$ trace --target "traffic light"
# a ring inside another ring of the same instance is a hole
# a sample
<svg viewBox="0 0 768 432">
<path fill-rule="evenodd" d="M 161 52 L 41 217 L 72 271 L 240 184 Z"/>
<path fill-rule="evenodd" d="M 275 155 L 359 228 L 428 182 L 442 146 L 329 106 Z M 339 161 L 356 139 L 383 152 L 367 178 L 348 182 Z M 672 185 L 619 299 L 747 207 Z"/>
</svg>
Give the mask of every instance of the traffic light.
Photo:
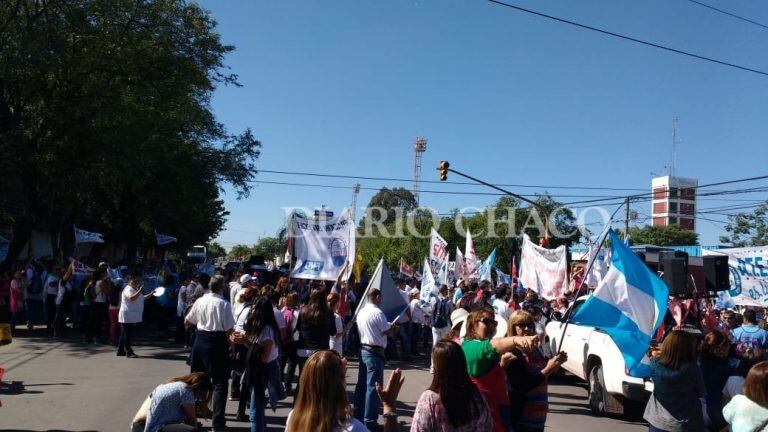
<svg viewBox="0 0 768 432">
<path fill-rule="evenodd" d="M 450 165 L 448 161 L 441 161 L 438 168 L 439 172 L 439 177 L 440 181 L 446 181 L 447 179 L 448 170 Z"/>
</svg>

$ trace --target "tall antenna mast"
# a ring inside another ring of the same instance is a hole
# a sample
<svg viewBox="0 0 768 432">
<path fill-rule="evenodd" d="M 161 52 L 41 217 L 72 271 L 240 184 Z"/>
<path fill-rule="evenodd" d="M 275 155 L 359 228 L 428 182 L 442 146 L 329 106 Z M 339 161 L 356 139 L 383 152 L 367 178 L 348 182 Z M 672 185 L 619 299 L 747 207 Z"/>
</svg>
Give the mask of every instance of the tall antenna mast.
<svg viewBox="0 0 768 432">
<path fill-rule="evenodd" d="M 416 207 L 420 206 L 419 205 L 419 195 L 421 168 L 422 160 L 422 156 L 426 149 L 427 144 L 426 139 L 422 137 L 418 137 L 413 145 L 415 158 L 414 161 L 414 172 L 413 189 L 413 193 L 416 203 Z"/>
<path fill-rule="evenodd" d="M 673 116 L 672 123 L 673 128 L 672 133 L 672 149 L 670 170 L 670 177 L 675 177 L 676 161 L 676 147 L 679 141 L 678 140 L 676 128 L 677 128 L 678 118 L 675 116 Z"/>
</svg>

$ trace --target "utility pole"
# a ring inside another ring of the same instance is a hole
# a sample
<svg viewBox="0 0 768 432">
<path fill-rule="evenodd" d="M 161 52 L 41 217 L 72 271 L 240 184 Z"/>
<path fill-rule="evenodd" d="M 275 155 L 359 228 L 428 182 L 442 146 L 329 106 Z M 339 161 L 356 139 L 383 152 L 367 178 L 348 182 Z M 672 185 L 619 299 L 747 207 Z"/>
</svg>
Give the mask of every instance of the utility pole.
<svg viewBox="0 0 768 432">
<path fill-rule="evenodd" d="M 356 216 L 357 198 L 360 191 L 360 185 L 359 183 L 355 183 L 353 187 L 353 191 L 352 206 L 351 214 L 353 222 L 355 221 Z"/>
<path fill-rule="evenodd" d="M 625 204 L 626 208 L 625 209 L 625 227 L 624 225 L 625 241 L 629 236 L 629 230 L 630 208 L 630 198 L 626 196 Z"/>
<path fill-rule="evenodd" d="M 678 119 L 675 115 L 672 120 L 673 131 L 672 132 L 672 148 L 671 163 L 669 173 L 670 177 L 674 177 L 676 168 L 676 147 L 679 141 L 678 140 L 676 129 L 677 127 Z"/>
</svg>

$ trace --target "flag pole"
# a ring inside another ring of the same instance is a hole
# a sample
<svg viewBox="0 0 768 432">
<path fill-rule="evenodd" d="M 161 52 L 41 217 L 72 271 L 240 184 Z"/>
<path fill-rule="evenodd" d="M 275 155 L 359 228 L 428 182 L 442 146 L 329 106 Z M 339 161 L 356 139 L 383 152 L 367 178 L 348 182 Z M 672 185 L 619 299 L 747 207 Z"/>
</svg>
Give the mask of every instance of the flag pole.
<svg viewBox="0 0 768 432">
<path fill-rule="evenodd" d="M 576 291 L 575 299 L 566 312 L 565 323 L 560 338 L 557 350 L 558 354 L 561 350 L 564 338 L 565 332 L 569 324 L 572 317 L 574 307 L 584 284 L 587 275 L 589 275 L 596 260 L 594 258 L 589 264 L 581 281 Z M 624 205 L 623 203 L 618 206 L 609 219 L 604 230 L 604 234 L 598 244 L 598 248 L 595 252 L 595 257 L 598 255 L 604 244 L 610 230 L 610 226 L 616 214 Z"/>
</svg>

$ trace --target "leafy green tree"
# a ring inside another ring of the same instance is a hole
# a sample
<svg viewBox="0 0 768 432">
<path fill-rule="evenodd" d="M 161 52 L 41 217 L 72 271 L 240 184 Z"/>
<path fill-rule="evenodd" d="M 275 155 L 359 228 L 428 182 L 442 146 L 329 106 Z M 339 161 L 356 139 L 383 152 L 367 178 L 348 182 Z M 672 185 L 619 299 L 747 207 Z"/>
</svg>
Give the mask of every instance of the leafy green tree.
<svg viewBox="0 0 768 432">
<path fill-rule="evenodd" d="M 768 245 L 768 202 L 759 206 L 752 213 L 740 213 L 728 217 L 730 222 L 724 228 L 730 235 L 720 237 L 720 241 L 731 245 L 734 247 L 763 246 Z"/>
<path fill-rule="evenodd" d="M 253 252 L 253 248 L 242 244 L 237 244 L 232 247 L 228 253 L 227 257 L 234 260 L 247 260 L 250 256 L 254 254 Z"/>
<path fill-rule="evenodd" d="M 260 239 L 252 248 L 255 255 L 261 255 L 265 257 L 265 259 L 270 260 L 281 253 L 281 245 L 276 237 L 265 237 Z"/>
<path fill-rule="evenodd" d="M 32 229 L 44 226 L 53 234 L 61 234 L 63 251 L 73 248 L 73 224 L 104 233 L 107 241 L 126 243 L 130 258 L 140 246 L 154 246 L 153 230 L 177 236 L 179 251 L 208 240 L 221 230 L 227 214 L 219 194 L 226 183 L 241 197 L 247 196 L 261 146 L 249 130 L 233 135 L 216 119 L 210 107 L 211 93 L 220 85 L 238 86 L 237 77 L 227 70 L 223 58 L 235 48 L 221 42 L 214 19 L 196 3 L 183 0 L 96 0 L 46 1 L 18 0 L 0 2 L 0 155 L 0 169 L 4 174 L 0 184 L 0 198 L 12 206 L 13 237 L 8 257 L 15 256 L 30 237 Z"/>
<path fill-rule="evenodd" d="M 383 188 L 372 197 L 368 205 L 368 209 L 375 208 L 380 208 L 386 211 L 386 215 L 370 214 L 366 213 L 364 218 L 373 217 L 386 223 L 393 223 L 398 216 L 398 213 L 405 215 L 416 209 L 417 204 L 414 195 L 410 190 L 403 188 Z"/>
<path fill-rule="evenodd" d="M 211 242 L 206 244 L 206 248 L 208 257 L 216 258 L 219 257 L 223 257 L 227 255 L 227 251 L 220 243 L 216 242 Z"/>
<path fill-rule="evenodd" d="M 404 236 L 398 237 L 390 236 L 396 232 L 396 220 L 387 222 L 384 227 L 390 235 L 381 235 L 375 228 L 372 236 L 357 237 L 357 250 L 361 253 L 365 265 L 372 269 L 382 256 L 390 269 L 396 269 L 401 257 L 421 272 L 424 257 L 428 254 L 430 229 L 434 227 L 448 244 L 448 251 L 452 261 L 455 257 L 455 252 L 457 245 L 464 253 L 465 245 L 465 237 L 462 232 L 471 231 L 477 255 L 482 259 L 489 255 L 493 249 L 497 250 L 495 265 L 506 270 L 513 254 L 520 254 L 520 238 L 524 232 L 530 235 L 533 241 L 537 241 L 540 234 L 530 221 L 532 214 L 530 207 L 521 208 L 518 201 L 509 197 L 502 197 L 494 204 L 475 214 L 461 215 L 457 209 L 451 211 L 449 215 L 439 218 L 439 223 L 435 226 L 432 216 L 424 210 L 417 210 L 410 215 L 413 219 L 412 223 L 419 235 L 409 235 L 408 230 L 404 230 Z M 567 234 L 562 238 L 551 237 L 550 247 L 556 247 L 562 244 L 568 245 L 579 240 L 581 235 L 576 226 L 573 214 L 569 211 L 552 212 L 555 208 L 559 208 L 559 204 L 546 195 L 539 198 L 537 202 L 543 210 L 541 218 L 543 224 L 547 214 L 552 214 L 551 225 L 557 228 L 560 233 Z M 407 222 L 399 221 L 403 226 Z"/>
<path fill-rule="evenodd" d="M 631 240 L 633 244 L 646 244 L 660 246 L 692 245 L 698 244 L 698 235 L 696 232 L 684 229 L 676 224 L 665 226 L 653 226 L 647 225 L 643 227 L 631 227 L 629 231 Z M 620 230 L 616 230 L 620 235 L 623 239 L 623 234 Z"/>
</svg>

